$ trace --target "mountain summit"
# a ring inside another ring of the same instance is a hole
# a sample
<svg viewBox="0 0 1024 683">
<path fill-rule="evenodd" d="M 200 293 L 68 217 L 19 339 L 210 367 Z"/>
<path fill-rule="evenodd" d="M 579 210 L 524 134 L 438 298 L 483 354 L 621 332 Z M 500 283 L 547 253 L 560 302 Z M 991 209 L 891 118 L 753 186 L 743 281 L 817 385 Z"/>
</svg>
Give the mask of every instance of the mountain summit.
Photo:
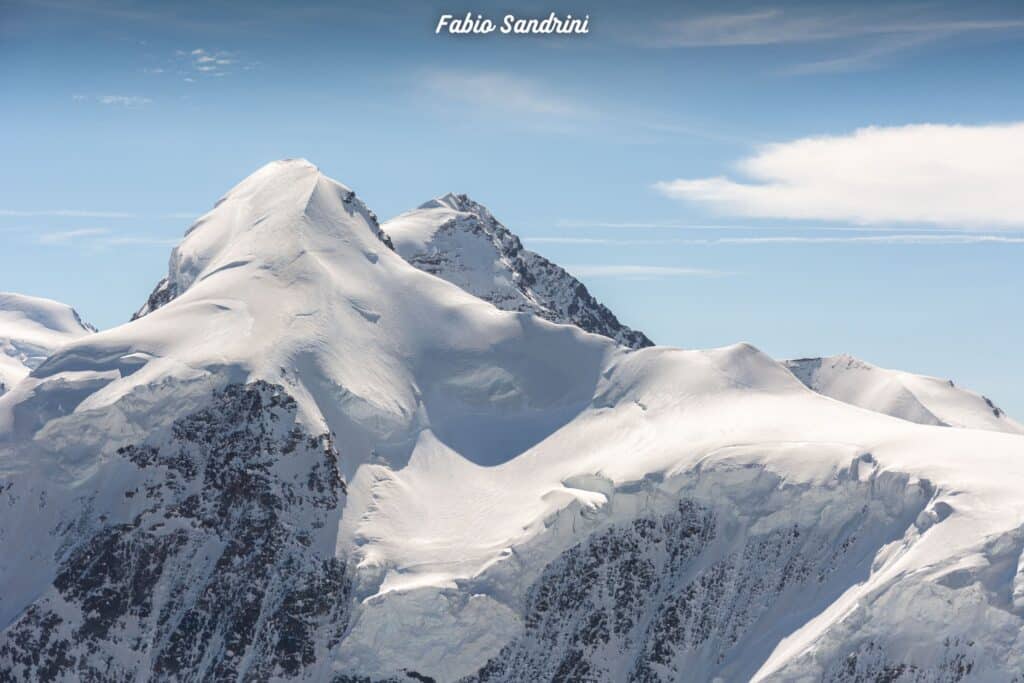
<svg viewBox="0 0 1024 683">
<path fill-rule="evenodd" d="M 354 194 L 305 161 L 270 163 L 235 187 L 192 227 L 171 257 L 165 299 L 135 321 L 66 343 L 0 399 L 0 660 L 0 680 L 419 681 L 680 681 L 1010 680 L 1024 669 L 1024 440 L 1020 435 L 916 424 L 856 407 L 812 392 L 784 366 L 744 342 L 717 349 L 626 348 L 609 338 L 494 305 L 412 266 L 388 246 L 372 213 Z"/>
<path fill-rule="evenodd" d="M 203 274 L 203 269 L 210 263 L 225 259 L 224 254 L 236 249 L 240 252 L 262 250 L 273 260 L 273 253 L 295 253 L 309 235 L 310 229 L 322 228 L 319 238 L 347 238 L 338 228 L 349 227 L 353 219 L 363 224 L 387 248 L 392 248 L 390 241 L 381 230 L 376 216 L 346 186 L 324 177 L 316 166 L 304 159 L 287 159 L 269 163 L 237 185 L 218 201 L 214 210 L 198 219 L 186 233 L 186 238 L 171 254 L 168 275 L 159 282 L 146 302 L 133 316 L 133 321 L 164 305 L 181 294 Z M 225 212 L 215 210 L 226 203 L 233 211 L 247 211 L 250 221 L 225 220 Z M 340 208 L 347 217 L 344 221 L 325 220 Z M 252 259 L 242 258 L 231 262 L 230 267 L 238 267 Z M 271 224 L 260 225 L 272 217 Z"/>
<path fill-rule="evenodd" d="M 576 325 L 584 330 L 611 338 L 620 344 L 634 349 L 654 345 L 643 333 L 622 325 L 611 311 L 592 296 L 584 285 L 562 268 L 536 253 L 524 248 L 519 238 L 495 218 L 487 208 L 463 194 L 448 193 L 386 222 L 382 228 L 393 240 L 397 251 L 410 263 L 420 269 L 454 283 L 466 291 L 504 310 L 528 312 L 554 322 Z"/>
</svg>

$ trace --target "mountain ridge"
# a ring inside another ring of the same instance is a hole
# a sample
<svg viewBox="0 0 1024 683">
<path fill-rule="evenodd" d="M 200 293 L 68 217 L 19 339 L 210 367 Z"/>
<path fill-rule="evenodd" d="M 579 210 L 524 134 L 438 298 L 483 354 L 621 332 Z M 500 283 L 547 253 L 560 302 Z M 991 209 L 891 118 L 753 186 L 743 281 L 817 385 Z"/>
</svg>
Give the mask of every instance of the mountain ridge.
<svg viewBox="0 0 1024 683">
<path fill-rule="evenodd" d="M 54 300 L 8 292 L 0 292 L 0 396 L 44 362 L 46 358 L 63 345 L 79 337 L 96 332 L 94 327 L 83 321 L 75 309 Z"/>
<path fill-rule="evenodd" d="M 564 269 L 535 252 L 525 249 L 517 236 L 496 219 L 486 207 L 463 194 L 449 193 L 424 203 L 418 208 L 386 221 L 382 229 L 394 239 L 398 253 L 417 268 L 447 280 L 504 310 L 528 312 L 554 322 L 577 325 L 581 329 L 608 337 L 625 346 L 636 349 L 654 345 L 647 336 L 622 324 L 610 310 L 594 298 L 583 284 Z"/>
<path fill-rule="evenodd" d="M 611 339 L 525 313 L 505 311 L 409 264 L 383 242 L 367 207 L 309 164 L 271 163 L 236 186 L 177 246 L 167 275 L 182 286 L 176 297 L 132 322 L 64 345 L 0 401 L 0 545 L 27 551 L 0 555 L 0 674 L 19 679 L 174 679 L 379 681 L 660 680 L 877 680 L 907 675 L 924 680 L 1005 680 L 1024 667 L 1024 439 L 1012 434 L 921 425 L 858 408 L 810 391 L 790 370 L 748 343 L 714 349 L 624 348 Z"/>
<path fill-rule="evenodd" d="M 787 360 L 783 363 L 809 388 L 822 394 L 854 405 L 922 424 L 993 430 L 1024 435 L 1024 425 L 1009 417 L 988 398 L 969 390 L 957 387 L 952 381 L 906 372 L 881 368 L 847 354 L 840 354 L 835 356 Z"/>
</svg>

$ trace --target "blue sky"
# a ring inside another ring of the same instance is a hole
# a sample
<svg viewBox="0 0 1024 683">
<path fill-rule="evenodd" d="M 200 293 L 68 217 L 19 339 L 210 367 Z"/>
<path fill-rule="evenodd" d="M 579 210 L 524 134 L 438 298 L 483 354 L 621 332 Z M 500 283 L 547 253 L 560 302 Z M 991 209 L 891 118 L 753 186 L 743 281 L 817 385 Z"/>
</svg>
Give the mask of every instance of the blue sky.
<svg viewBox="0 0 1024 683">
<path fill-rule="evenodd" d="M 124 322 L 164 272 L 169 251 L 191 222 L 236 182 L 272 158 L 305 157 L 357 191 L 383 219 L 451 190 L 465 192 L 484 203 L 531 247 L 578 274 L 623 320 L 664 344 L 701 348 L 748 340 L 778 358 L 848 352 L 880 365 L 947 377 L 987 394 L 1018 418 L 1024 416 L 1024 363 L 1021 359 L 1024 228 L 1024 127 L 1024 9 L 1017 3 L 732 2 L 616 3 L 540 3 L 324 2 L 0 2 L 0 87 L 4 88 L 0 182 L 0 288 L 65 300 L 101 328 Z M 545 16 L 551 10 L 591 15 L 591 34 L 567 38 L 433 35 L 439 14 L 467 12 Z"/>
</svg>

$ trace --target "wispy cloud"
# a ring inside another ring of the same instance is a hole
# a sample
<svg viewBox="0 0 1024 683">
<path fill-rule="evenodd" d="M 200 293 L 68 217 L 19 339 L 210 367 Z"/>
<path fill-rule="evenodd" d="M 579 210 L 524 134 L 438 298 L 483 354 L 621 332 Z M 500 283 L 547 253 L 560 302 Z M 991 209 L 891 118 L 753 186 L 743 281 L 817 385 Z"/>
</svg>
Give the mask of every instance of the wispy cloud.
<svg viewBox="0 0 1024 683">
<path fill-rule="evenodd" d="M 907 226 L 863 225 L 809 225 L 791 224 L 781 225 L 759 224 L 711 224 L 680 221 L 625 221 L 621 222 L 579 219 L 560 219 L 554 222 L 557 228 L 580 229 L 600 229 L 623 230 L 659 229 L 695 231 L 784 231 L 815 232 L 882 232 L 907 231 Z M 948 230 L 954 232 L 961 232 L 956 228 L 947 228 L 937 226 L 929 228 L 931 231 L 940 230 Z"/>
<path fill-rule="evenodd" d="M 114 105 L 128 107 L 137 107 L 152 103 L 152 99 L 142 96 L 106 95 L 97 96 L 97 101 L 105 105 Z"/>
<path fill-rule="evenodd" d="M 719 276 L 731 274 L 721 271 L 698 268 L 675 267 L 644 265 L 610 265 L 588 264 L 565 265 L 566 270 L 579 277 L 602 278 L 655 279 L 690 276 Z"/>
<path fill-rule="evenodd" d="M 255 63 L 241 60 L 237 53 L 224 50 L 203 48 L 180 49 L 175 52 L 176 66 L 175 72 L 189 82 L 193 82 L 198 78 L 217 78 L 226 76 L 237 71 L 246 71 L 255 68 Z M 160 68 L 153 73 L 163 73 L 166 69 Z"/>
<path fill-rule="evenodd" d="M 565 237 L 554 236 L 548 237 L 533 237 L 523 238 L 527 243 L 548 244 L 587 245 L 596 245 L 619 244 L 632 243 L 632 241 L 626 240 L 619 240 L 612 238 L 587 238 Z"/>
<path fill-rule="evenodd" d="M 413 92 L 434 109 L 479 122 L 503 126 L 510 122 L 565 134 L 600 134 L 609 140 L 631 143 L 650 144 L 666 138 L 689 137 L 749 145 L 755 141 L 706 124 L 697 125 L 673 120 L 662 113 L 645 110 L 628 103 L 610 105 L 588 101 L 585 96 L 569 94 L 558 84 L 542 79 L 505 72 L 439 68 L 431 68 L 419 71 Z"/>
<path fill-rule="evenodd" d="M 666 48 L 747 47 L 820 43 L 841 43 L 845 53 L 795 65 L 781 71 L 790 76 L 859 70 L 876 66 L 889 55 L 965 34 L 1022 31 L 1024 20 L 1016 18 L 992 18 L 954 17 L 936 20 L 934 9 L 918 5 L 867 11 L 815 13 L 807 11 L 786 11 L 774 9 L 706 15 L 662 22 L 643 42 L 649 46 Z"/>
<path fill-rule="evenodd" d="M 0 217 L 45 217 L 99 219 L 135 219 L 158 220 L 192 220 L 204 213 L 199 211 L 191 212 L 180 212 L 158 213 L 146 215 L 130 212 L 76 209 L 39 209 L 33 210 L 11 209 L 0 209 Z"/>
<path fill-rule="evenodd" d="M 864 224 L 883 223 L 914 223 L 973 228 L 983 226 L 1007 228 L 1024 226 L 1024 122 L 1003 125 L 967 126 L 930 124 L 860 129 L 848 135 L 811 137 L 766 146 L 738 164 L 740 172 L 751 180 L 741 182 L 724 176 L 661 181 L 654 188 L 668 197 L 704 204 L 724 213 L 751 217 L 822 220 Z"/>
<path fill-rule="evenodd" d="M 887 56 L 930 43 L 939 37 L 927 34 L 916 34 L 882 39 L 859 49 L 844 55 L 800 63 L 781 69 L 778 73 L 782 75 L 791 75 L 795 76 L 834 73 L 851 72 L 879 66 Z"/>
<path fill-rule="evenodd" d="M 964 245 L 987 244 L 1024 244 L 1024 236 L 963 233 L 931 234 L 912 233 L 908 234 L 893 234 L 849 236 L 820 236 L 798 235 L 729 237 L 707 239 L 669 238 L 634 239 L 630 238 L 579 238 L 555 236 L 524 238 L 527 244 L 551 244 L 613 246 L 662 246 L 669 245 L 692 246 L 745 245 L 784 245 L 788 244 L 811 245 L 850 244 L 875 245 Z"/>
<path fill-rule="evenodd" d="M 654 38 L 655 44 L 664 47 L 701 47 L 756 46 L 829 41 L 867 36 L 892 35 L 924 35 L 941 37 L 970 32 L 1018 30 L 1024 28 L 1024 19 L 967 19 L 935 20 L 915 15 L 910 11 L 875 13 L 817 14 L 786 12 L 780 9 L 770 9 L 728 14 L 717 14 L 671 21 L 662 23 Z"/>
<path fill-rule="evenodd" d="M 34 230 L 36 242 L 41 245 L 50 246 L 79 246 L 92 247 L 131 246 L 156 246 L 163 247 L 176 245 L 180 240 L 156 237 L 149 235 L 140 234 L 120 233 L 104 227 L 42 232 Z"/>
<path fill-rule="evenodd" d="M 587 107 L 558 93 L 553 89 L 533 80 L 501 72 L 485 71 L 471 71 L 444 69 L 430 69 L 422 73 L 421 86 L 438 104 L 455 103 L 480 109 L 494 109 L 508 113 L 560 117 L 577 116 L 590 113 Z"/>
<path fill-rule="evenodd" d="M 175 246 L 181 241 L 180 239 L 158 238 L 146 236 L 132 235 L 115 235 L 100 239 L 101 243 L 108 246 L 167 246 Z"/>
<path fill-rule="evenodd" d="M 887 235 L 849 236 L 845 237 L 825 236 L 818 237 L 805 235 L 728 238 L 706 241 L 706 244 L 762 245 L 767 244 L 867 244 L 890 245 L 957 245 L 980 244 L 1024 244 L 1024 237 L 1002 235 L 954 234 L 931 235 L 923 234 L 894 234 Z"/>
<path fill-rule="evenodd" d="M 49 247 L 71 247 L 97 249 L 108 247 L 172 247 L 180 242 L 180 239 L 162 238 L 143 233 L 114 230 L 109 227 L 83 227 L 66 230 L 50 230 L 28 227 L 23 227 L 16 230 L 25 234 L 37 244 Z"/>
<path fill-rule="evenodd" d="M 83 103 L 94 102 L 102 105 L 123 107 L 128 108 L 136 108 L 151 104 L 153 100 L 148 97 L 137 95 L 97 95 L 93 96 L 78 94 L 72 95 L 72 100 L 77 103 Z"/>
<path fill-rule="evenodd" d="M 38 235 L 38 243 L 48 245 L 68 245 L 80 239 L 106 235 L 111 231 L 106 228 L 84 228 L 84 229 L 50 232 L 46 232 Z"/>
<path fill-rule="evenodd" d="M 22 210 L 0 209 L 0 216 L 25 217 L 58 217 L 103 218 L 138 218 L 137 214 L 121 212 L 107 211 L 81 210 L 62 209 L 50 210 Z"/>
</svg>

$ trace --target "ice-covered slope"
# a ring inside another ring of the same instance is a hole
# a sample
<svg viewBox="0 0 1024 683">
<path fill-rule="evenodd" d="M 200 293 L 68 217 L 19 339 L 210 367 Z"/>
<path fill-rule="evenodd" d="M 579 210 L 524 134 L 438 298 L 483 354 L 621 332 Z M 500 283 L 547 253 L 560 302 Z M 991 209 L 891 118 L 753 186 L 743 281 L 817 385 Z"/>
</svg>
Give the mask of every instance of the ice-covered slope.
<svg viewBox="0 0 1024 683">
<path fill-rule="evenodd" d="M 420 269 L 449 281 L 504 310 L 529 312 L 554 322 L 576 325 L 589 332 L 603 335 L 631 348 L 649 347 L 653 343 L 642 333 L 622 325 L 610 310 L 595 299 L 582 283 L 560 267 L 534 252 L 524 249 L 518 237 L 495 219 L 487 208 L 464 195 L 449 193 L 388 221 L 382 227 L 394 241 L 396 250 L 409 262 Z"/>
<path fill-rule="evenodd" d="M 424 680 L 531 681 L 826 680 L 1010 681 L 1024 666 L 1024 437 L 920 425 L 853 407 L 811 392 L 784 367 L 746 343 L 702 352 L 657 348 L 628 351 L 605 337 L 497 308 L 411 266 L 382 243 L 376 223 L 356 196 L 303 161 L 270 164 L 237 186 L 191 229 L 170 260 L 176 295 L 142 318 L 66 346 L 0 400 L 0 545 L 20 551 L 0 553 L 0 673 L 16 680 Z"/>
<path fill-rule="evenodd" d="M 900 371 L 881 368 L 845 354 L 830 357 L 798 359 L 784 362 L 791 371 L 809 388 L 832 398 L 864 408 L 921 424 L 973 428 L 1024 434 L 1024 425 L 1010 418 L 988 398 L 966 389 L 955 386 L 952 381 Z"/>
<path fill-rule="evenodd" d="M 0 670 L 30 679 L 58 671 L 77 678 L 168 677 L 239 679 L 331 666 L 325 650 L 336 646 L 352 608 L 348 560 L 356 549 L 336 544 L 347 479 L 370 462 L 402 469 L 425 429 L 473 461 L 493 465 L 541 440 L 587 406 L 607 357 L 618 352 L 612 341 L 524 314 L 507 313 L 409 265 L 382 239 L 375 218 L 349 189 L 326 178 L 305 161 L 270 163 L 234 188 L 192 227 L 172 256 L 168 277 L 177 294 L 147 315 L 64 348 L 0 400 L 0 546 L 26 548 L 26 553 L 0 553 Z"/>
<path fill-rule="evenodd" d="M 75 311 L 70 307 L 52 300 L 7 292 L 0 292 L 0 396 L 40 364 L 57 349 L 75 339 L 95 332 L 94 328 L 83 322 Z"/>
</svg>

